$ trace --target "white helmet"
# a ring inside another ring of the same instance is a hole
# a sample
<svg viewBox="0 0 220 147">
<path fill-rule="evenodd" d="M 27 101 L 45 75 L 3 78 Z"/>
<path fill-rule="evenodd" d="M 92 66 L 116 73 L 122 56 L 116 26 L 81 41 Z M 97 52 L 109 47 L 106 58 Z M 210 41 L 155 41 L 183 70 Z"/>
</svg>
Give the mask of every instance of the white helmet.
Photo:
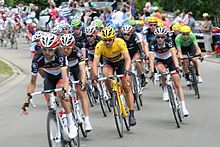
<svg viewBox="0 0 220 147">
<path fill-rule="evenodd" d="M 75 43 L 75 39 L 73 35 L 71 34 L 63 34 L 60 38 L 60 42 L 62 46 L 69 47 L 73 47 Z"/>
<path fill-rule="evenodd" d="M 167 28 L 165 27 L 157 27 L 154 32 L 155 35 L 166 35 L 167 33 Z"/>
<path fill-rule="evenodd" d="M 96 29 L 96 27 L 91 25 L 85 28 L 85 34 L 88 35 L 93 35 L 91 34 L 95 33 Z"/>
<path fill-rule="evenodd" d="M 124 25 L 122 28 L 122 33 L 128 34 L 126 33 L 131 33 L 135 30 L 134 29 L 131 25 Z"/>
<path fill-rule="evenodd" d="M 5 3 L 5 1 L 4 0 L 0 0 L 0 5 L 4 5 Z"/>
<path fill-rule="evenodd" d="M 37 31 L 32 37 L 32 42 L 37 41 L 35 40 L 40 40 L 41 38 L 44 34 L 45 33 L 41 31 Z"/>
<path fill-rule="evenodd" d="M 59 37 L 58 39 L 57 35 L 50 33 L 44 33 L 44 34 L 41 38 L 40 40 L 43 47 L 47 48 L 51 48 L 55 49 L 59 44 Z"/>
<path fill-rule="evenodd" d="M 61 30 L 60 25 L 59 27 L 58 25 L 54 27 L 51 32 L 54 34 L 60 34 L 62 32 L 62 28 Z"/>
</svg>

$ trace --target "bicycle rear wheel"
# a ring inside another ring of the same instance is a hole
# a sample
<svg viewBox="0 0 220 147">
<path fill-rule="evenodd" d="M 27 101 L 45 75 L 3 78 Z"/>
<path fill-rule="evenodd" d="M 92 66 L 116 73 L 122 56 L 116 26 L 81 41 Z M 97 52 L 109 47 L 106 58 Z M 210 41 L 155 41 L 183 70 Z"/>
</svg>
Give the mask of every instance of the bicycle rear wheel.
<svg viewBox="0 0 220 147">
<path fill-rule="evenodd" d="M 48 112 L 47 121 L 47 132 L 49 147 L 64 147 L 64 143 L 63 142 L 61 133 L 59 127 L 58 129 L 58 125 L 59 121 L 56 118 L 56 114 L 53 112 Z"/>
<path fill-rule="evenodd" d="M 87 94 L 88 96 L 89 102 L 92 108 L 94 106 L 93 101 L 94 97 L 93 99 L 92 89 L 88 88 L 87 90 Z M 89 85 L 86 86 L 89 87 Z"/>
<path fill-rule="evenodd" d="M 80 147 L 80 141 L 79 132 L 79 128 L 78 130 L 78 135 L 73 139 L 69 142 L 67 143 L 65 147 Z"/>
<path fill-rule="evenodd" d="M 192 66 L 190 70 L 192 78 L 192 86 L 194 90 L 195 94 L 196 95 L 199 100 L 200 98 L 200 96 L 198 86 L 197 77 L 196 76 L 194 67 Z"/>
<path fill-rule="evenodd" d="M 106 113 L 107 109 L 107 105 L 105 100 L 103 96 L 103 89 L 102 89 L 101 85 L 99 85 L 100 89 L 99 87 L 99 91 L 98 95 L 101 108 L 102 112 L 105 118 L 107 115 Z M 100 94 L 101 92 L 102 94 Z"/>
<path fill-rule="evenodd" d="M 139 97 L 139 95 L 137 87 L 138 86 L 137 83 L 136 79 L 137 81 L 136 76 L 135 74 L 133 77 L 133 87 L 134 91 L 133 92 L 134 98 L 137 108 L 138 112 L 140 110 Z"/>
<path fill-rule="evenodd" d="M 113 112 L 115 120 L 116 127 L 119 135 L 122 139 L 123 136 L 123 120 L 120 110 L 120 106 L 117 99 L 117 95 L 116 92 L 114 92 L 112 93 L 113 105 Z"/>
<path fill-rule="evenodd" d="M 168 85 L 167 87 L 169 96 L 169 100 L 172 110 L 175 121 L 178 128 L 180 128 L 180 124 L 178 118 L 177 120 L 178 114 L 178 113 L 174 98 L 175 98 L 174 95 L 172 87 Z"/>
</svg>

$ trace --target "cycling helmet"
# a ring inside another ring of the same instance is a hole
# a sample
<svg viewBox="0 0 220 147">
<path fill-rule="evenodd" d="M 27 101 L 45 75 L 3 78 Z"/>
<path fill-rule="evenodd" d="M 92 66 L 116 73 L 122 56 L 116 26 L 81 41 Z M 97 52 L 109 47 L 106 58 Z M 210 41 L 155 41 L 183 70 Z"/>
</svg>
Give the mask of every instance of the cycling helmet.
<svg viewBox="0 0 220 147">
<path fill-rule="evenodd" d="M 101 32 L 101 38 L 104 39 L 111 39 L 115 38 L 116 34 L 114 29 L 111 27 L 105 27 Z"/>
<path fill-rule="evenodd" d="M 92 25 L 96 27 L 98 28 L 96 29 L 102 29 L 104 26 L 101 20 L 97 19 L 93 21 L 92 20 L 91 25 Z"/>
<path fill-rule="evenodd" d="M 147 20 L 148 23 L 157 23 L 158 22 L 158 18 L 153 16 L 151 18 L 150 16 Z"/>
<path fill-rule="evenodd" d="M 71 26 L 74 27 L 81 27 L 82 25 L 82 23 L 80 19 L 75 19 L 71 21 Z"/>
<path fill-rule="evenodd" d="M 45 33 L 41 31 L 37 31 L 32 37 L 32 42 L 36 41 L 41 39 L 41 38 L 44 34 Z"/>
<path fill-rule="evenodd" d="M 75 43 L 75 39 L 73 35 L 71 34 L 63 34 L 60 38 L 60 42 L 62 46 L 68 47 L 72 47 Z"/>
<path fill-rule="evenodd" d="M 58 25 L 54 27 L 51 32 L 54 34 L 59 34 L 63 31 L 62 30 Z"/>
<path fill-rule="evenodd" d="M 144 21 L 142 20 L 138 20 L 137 23 L 137 25 L 144 25 Z"/>
<path fill-rule="evenodd" d="M 155 35 L 166 35 L 167 33 L 167 28 L 165 27 L 157 27 L 154 32 Z"/>
<path fill-rule="evenodd" d="M 46 33 L 41 37 L 40 41 L 43 47 L 47 48 L 51 48 L 55 49 L 59 44 L 59 40 L 57 36 L 57 35 L 50 33 Z"/>
<path fill-rule="evenodd" d="M 173 31 L 179 31 L 180 29 L 180 25 L 176 23 L 176 24 L 173 25 L 172 28 Z"/>
<path fill-rule="evenodd" d="M 186 26 L 182 26 L 180 29 L 180 32 L 183 33 L 190 33 L 191 32 L 191 28 L 189 26 L 185 25 Z"/>
<path fill-rule="evenodd" d="M 136 24 L 135 20 L 130 20 L 129 23 L 129 25 L 133 26 L 137 25 Z"/>
<path fill-rule="evenodd" d="M 85 34 L 87 35 L 91 35 L 95 33 L 96 31 L 96 27 L 91 25 L 85 28 Z"/>
<path fill-rule="evenodd" d="M 128 34 L 126 33 L 131 33 L 135 30 L 134 29 L 131 25 L 124 25 L 122 28 L 122 33 Z"/>
</svg>

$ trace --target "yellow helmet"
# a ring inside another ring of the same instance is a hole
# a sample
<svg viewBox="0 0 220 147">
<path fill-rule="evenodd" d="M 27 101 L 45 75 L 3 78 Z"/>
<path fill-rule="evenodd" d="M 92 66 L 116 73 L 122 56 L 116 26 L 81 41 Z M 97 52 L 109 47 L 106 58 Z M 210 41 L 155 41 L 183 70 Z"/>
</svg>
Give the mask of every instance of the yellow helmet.
<svg viewBox="0 0 220 147">
<path fill-rule="evenodd" d="M 177 23 L 172 26 L 172 30 L 176 31 L 180 30 L 181 26 Z"/>
<path fill-rule="evenodd" d="M 184 25 L 186 26 L 182 26 L 180 29 L 180 32 L 183 33 L 190 33 L 191 32 L 191 28 L 187 25 Z"/>
<path fill-rule="evenodd" d="M 101 37 L 103 40 L 106 39 L 111 39 L 115 38 L 116 34 L 114 29 L 111 27 L 105 27 L 101 32 Z"/>
<path fill-rule="evenodd" d="M 148 23 L 157 23 L 158 22 L 158 18 L 153 16 L 148 18 Z"/>
<path fill-rule="evenodd" d="M 144 25 L 144 21 L 143 20 L 139 20 L 135 23 L 138 25 Z"/>
</svg>

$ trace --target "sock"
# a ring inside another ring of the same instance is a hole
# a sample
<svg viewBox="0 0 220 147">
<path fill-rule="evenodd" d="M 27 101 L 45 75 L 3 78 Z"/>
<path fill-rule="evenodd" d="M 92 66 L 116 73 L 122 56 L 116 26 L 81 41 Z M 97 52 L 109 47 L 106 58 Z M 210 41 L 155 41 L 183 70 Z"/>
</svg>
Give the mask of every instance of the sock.
<svg viewBox="0 0 220 147">
<path fill-rule="evenodd" d="M 85 122 L 89 122 L 89 116 L 85 116 L 85 118 L 84 116 Z"/>
<path fill-rule="evenodd" d="M 134 118 L 134 110 L 129 110 L 130 112 L 130 116 L 133 116 Z"/>
<path fill-rule="evenodd" d="M 75 125 L 75 122 L 74 124 L 72 113 L 68 113 L 67 115 L 66 113 L 68 124 L 71 125 Z"/>
<path fill-rule="evenodd" d="M 186 108 L 184 99 L 182 102 L 181 100 L 181 104 L 182 108 Z"/>
</svg>

